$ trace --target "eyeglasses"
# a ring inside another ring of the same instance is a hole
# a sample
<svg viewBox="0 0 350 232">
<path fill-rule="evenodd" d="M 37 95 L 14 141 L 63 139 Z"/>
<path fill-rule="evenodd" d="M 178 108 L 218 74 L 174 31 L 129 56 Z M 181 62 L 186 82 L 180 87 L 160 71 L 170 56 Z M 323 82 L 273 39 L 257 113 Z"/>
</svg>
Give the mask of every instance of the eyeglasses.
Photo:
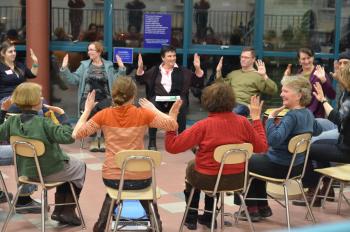
<svg viewBox="0 0 350 232">
<path fill-rule="evenodd" d="M 98 51 L 95 49 L 88 49 L 88 51 Z"/>
<path fill-rule="evenodd" d="M 350 61 L 339 61 L 338 64 L 341 65 L 345 65 L 349 63 Z"/>
<path fill-rule="evenodd" d="M 243 56 L 240 56 L 241 59 L 250 59 L 254 57 Z"/>
</svg>

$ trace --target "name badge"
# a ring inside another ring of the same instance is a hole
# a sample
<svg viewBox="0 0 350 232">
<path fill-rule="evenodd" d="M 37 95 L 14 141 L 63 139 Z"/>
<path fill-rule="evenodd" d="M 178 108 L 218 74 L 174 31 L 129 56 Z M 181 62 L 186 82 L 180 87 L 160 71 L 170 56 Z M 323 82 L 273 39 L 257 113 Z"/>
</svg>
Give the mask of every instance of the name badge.
<svg viewBox="0 0 350 232">
<path fill-rule="evenodd" d="M 14 74 L 13 73 L 13 71 L 11 70 L 7 70 L 4 72 L 8 75 Z"/>
</svg>

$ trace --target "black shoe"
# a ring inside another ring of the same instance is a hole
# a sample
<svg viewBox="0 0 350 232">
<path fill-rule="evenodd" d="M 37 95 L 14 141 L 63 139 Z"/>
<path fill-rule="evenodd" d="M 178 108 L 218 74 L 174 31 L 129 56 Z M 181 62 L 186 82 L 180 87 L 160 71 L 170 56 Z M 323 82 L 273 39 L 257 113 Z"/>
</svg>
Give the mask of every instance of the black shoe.
<svg viewBox="0 0 350 232">
<path fill-rule="evenodd" d="M 16 204 L 16 208 L 20 208 L 18 209 L 16 209 L 16 213 L 21 214 L 40 214 L 41 212 L 41 203 L 38 202 L 34 200 L 32 200 L 32 201 L 24 205 L 22 205 Z M 28 208 L 22 209 L 19 207 L 34 207 L 32 208 Z"/>
<path fill-rule="evenodd" d="M 197 223 L 191 222 L 185 222 L 184 225 L 190 230 L 197 230 Z"/>
<path fill-rule="evenodd" d="M 1 191 L 0 192 L 0 203 L 4 203 L 7 202 L 7 198 L 6 197 L 5 192 Z M 8 198 L 9 196 L 10 202 L 13 198 L 13 194 L 12 193 L 8 193 Z"/>
<path fill-rule="evenodd" d="M 252 222 L 257 222 L 261 221 L 262 218 L 260 214 L 258 213 L 260 212 L 250 212 L 249 214 Z M 238 219 L 241 220 L 246 221 L 248 220 L 244 211 L 242 210 L 240 215 L 239 217 L 238 214 L 238 212 L 236 212 L 234 213 L 234 217 L 237 217 L 238 215 Z"/>
<path fill-rule="evenodd" d="M 315 199 L 315 203 L 314 201 L 313 207 L 321 207 L 321 198 L 318 197 Z M 306 203 L 303 201 L 293 201 L 292 204 L 296 206 L 306 206 Z M 312 199 L 308 199 L 308 202 L 311 208 L 311 203 Z"/>
<path fill-rule="evenodd" d="M 152 150 L 157 151 L 156 140 L 154 139 L 150 139 L 152 140 L 149 140 L 148 150 Z"/>
<path fill-rule="evenodd" d="M 257 209 L 259 210 L 259 212 L 260 216 L 264 218 L 272 216 L 272 211 L 270 207 L 268 206 L 265 207 Z"/>
<path fill-rule="evenodd" d="M 202 225 L 204 225 L 208 228 L 211 229 L 211 225 L 212 215 L 210 214 L 205 214 L 201 215 L 198 215 L 198 223 Z M 217 220 L 215 220 L 214 227 L 214 229 L 217 229 Z"/>
</svg>

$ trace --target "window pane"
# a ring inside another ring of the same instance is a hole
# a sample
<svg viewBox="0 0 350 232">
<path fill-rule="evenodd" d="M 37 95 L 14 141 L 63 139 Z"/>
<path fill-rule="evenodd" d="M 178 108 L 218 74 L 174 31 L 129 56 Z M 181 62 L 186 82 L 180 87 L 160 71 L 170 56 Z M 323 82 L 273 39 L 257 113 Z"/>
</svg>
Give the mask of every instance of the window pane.
<svg viewBox="0 0 350 232">
<path fill-rule="evenodd" d="M 25 44 L 25 17 L 25 0 L 19 1 L 5 1 L 1 3 L 0 12 L 0 40 L 1 42 L 8 39 L 17 44 Z"/>
<path fill-rule="evenodd" d="M 342 8 L 341 29 L 340 49 L 341 52 L 347 50 L 345 49 L 350 49 L 350 0 L 344 0 Z"/>
<path fill-rule="evenodd" d="M 52 0 L 51 19 L 51 40 L 56 41 L 90 41 L 103 40 L 104 28 L 103 30 L 104 20 L 104 16 L 103 1 L 94 1 L 78 0 L 72 1 Z"/>
<path fill-rule="evenodd" d="M 193 24 L 192 28 L 193 34 L 193 43 L 198 44 L 213 44 L 236 45 L 251 45 L 253 40 L 254 30 L 254 17 L 255 1 L 253 0 L 248 1 L 230 0 L 224 0 L 219 3 L 215 0 L 195 0 L 193 8 Z"/>
<path fill-rule="evenodd" d="M 330 0 L 305 0 L 301 1 L 281 0 L 266 0 L 265 5 L 264 50 L 271 50 L 294 51 L 301 47 L 309 47 L 318 52 L 331 52 L 334 45 L 333 36 L 334 38 L 335 10 L 334 1 Z"/>
<path fill-rule="evenodd" d="M 162 4 L 152 1 L 133 0 L 125 1 L 114 0 L 113 21 L 113 46 L 130 47 L 143 47 L 144 21 L 144 14 L 148 14 L 152 13 L 157 14 L 162 13 L 171 15 L 171 44 L 176 47 L 182 47 L 183 41 L 183 18 L 184 6 L 183 1 L 179 0 L 169 1 L 163 1 Z"/>
</svg>

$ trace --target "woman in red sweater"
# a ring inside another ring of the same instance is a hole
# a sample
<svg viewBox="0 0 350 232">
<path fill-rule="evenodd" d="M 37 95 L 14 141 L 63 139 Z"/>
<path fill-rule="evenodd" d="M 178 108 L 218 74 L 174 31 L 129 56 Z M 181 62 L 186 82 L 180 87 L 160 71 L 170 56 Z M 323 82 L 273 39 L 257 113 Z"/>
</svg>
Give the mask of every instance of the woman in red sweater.
<svg viewBox="0 0 350 232">
<path fill-rule="evenodd" d="M 209 111 L 208 117 L 198 122 L 178 135 L 173 131 L 167 132 L 165 144 L 167 151 L 174 154 L 182 152 L 199 145 L 194 161 L 189 162 L 186 171 L 186 187 L 184 191 L 186 203 L 192 186 L 189 183 L 202 189 L 213 189 L 215 184 L 220 164 L 214 160 L 213 154 L 216 147 L 226 144 L 230 144 L 251 143 L 254 148 L 254 152 L 258 153 L 266 151 L 268 147 L 264 130 L 260 117 L 262 105 L 259 98 L 255 96 L 251 97 L 250 113 L 252 124 L 245 117 L 235 114 L 232 110 L 236 103 L 234 93 L 231 87 L 224 83 L 219 82 L 213 84 L 205 89 L 201 98 L 202 106 Z M 220 188 L 224 188 L 228 185 L 232 186 L 232 179 L 240 179 L 244 173 L 244 163 L 239 164 L 225 165 L 223 171 Z M 205 225 L 210 228 L 212 214 L 206 212 L 198 217 L 198 210 L 189 210 L 185 223 L 186 227 L 191 230 L 197 229 L 197 219 L 200 224 Z M 191 203 L 191 207 L 198 208 L 200 194 L 200 190 L 196 189 Z M 213 206 L 213 199 L 206 196 L 205 203 L 205 210 L 211 210 Z"/>
</svg>

